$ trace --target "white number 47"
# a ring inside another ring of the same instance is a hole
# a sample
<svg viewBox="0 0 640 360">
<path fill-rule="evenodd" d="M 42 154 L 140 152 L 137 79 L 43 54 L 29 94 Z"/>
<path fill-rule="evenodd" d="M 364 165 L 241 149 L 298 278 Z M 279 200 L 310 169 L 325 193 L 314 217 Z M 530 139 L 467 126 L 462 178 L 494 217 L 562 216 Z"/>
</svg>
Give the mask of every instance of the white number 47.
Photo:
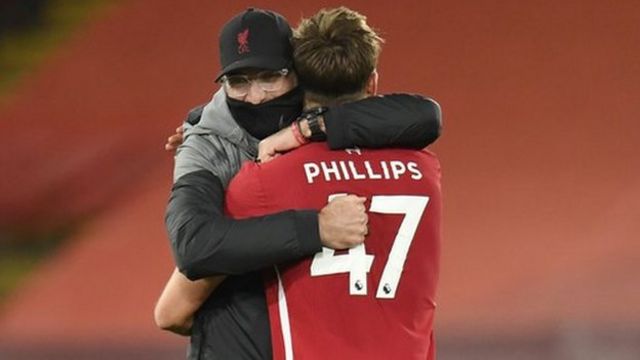
<svg viewBox="0 0 640 360">
<path fill-rule="evenodd" d="M 423 213 L 429 201 L 429 197 L 425 196 L 393 195 L 377 195 L 372 197 L 369 212 L 387 214 L 405 214 L 404 218 L 397 232 L 381 277 L 375 298 L 388 299 L 395 298 L 396 290 L 398 286 L 408 252 Z M 366 254 L 364 243 L 348 250 L 347 254 L 335 255 L 335 250 L 324 247 L 322 251 L 315 255 L 311 265 L 311 276 L 320 276 L 349 272 L 349 291 L 351 295 L 367 295 L 367 275 L 373 263 L 374 255 Z M 342 196 L 346 194 L 335 194 L 328 197 L 330 202 L 335 196 Z"/>
</svg>

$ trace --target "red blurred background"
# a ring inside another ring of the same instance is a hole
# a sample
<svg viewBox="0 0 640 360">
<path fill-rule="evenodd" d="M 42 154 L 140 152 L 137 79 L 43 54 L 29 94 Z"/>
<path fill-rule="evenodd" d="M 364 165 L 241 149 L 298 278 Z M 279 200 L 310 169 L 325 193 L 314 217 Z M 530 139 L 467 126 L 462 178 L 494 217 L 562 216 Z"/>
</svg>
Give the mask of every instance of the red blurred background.
<svg viewBox="0 0 640 360">
<path fill-rule="evenodd" d="M 640 168 L 636 148 L 640 143 L 640 2 L 627 0 L 610 3 L 599 1 L 403 1 L 383 4 L 364 0 L 312 2 L 308 1 L 214 1 L 120 0 L 95 13 L 34 72 L 24 76 L 0 111 L 0 128 L 4 149 L 0 153 L 0 228 L 53 229 L 67 223 L 81 224 L 70 238 L 15 291 L 0 311 L 0 357 L 16 359 L 101 358 L 169 359 L 183 357 L 186 341 L 154 329 L 151 308 L 173 266 L 163 223 L 164 208 L 171 184 L 172 155 L 163 150 L 164 139 L 178 126 L 189 108 L 207 100 L 215 89 L 212 81 L 218 68 L 217 33 L 226 20 L 249 5 L 277 10 L 294 24 L 323 7 L 346 5 L 367 15 L 370 24 L 381 30 L 386 42 L 379 67 L 381 92 L 406 91 L 432 96 L 442 104 L 445 132 L 433 148 L 443 162 L 445 199 L 443 256 L 437 325 L 440 359 L 640 359 L 640 243 Z"/>
</svg>

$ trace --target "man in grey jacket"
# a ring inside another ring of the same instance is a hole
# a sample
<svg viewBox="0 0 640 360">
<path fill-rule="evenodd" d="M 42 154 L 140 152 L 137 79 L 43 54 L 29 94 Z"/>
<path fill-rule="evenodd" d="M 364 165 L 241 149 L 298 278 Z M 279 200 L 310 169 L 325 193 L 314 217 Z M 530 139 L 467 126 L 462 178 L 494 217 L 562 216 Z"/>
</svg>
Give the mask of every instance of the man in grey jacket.
<svg viewBox="0 0 640 360">
<path fill-rule="evenodd" d="M 271 265 L 302 258 L 318 252 L 322 245 L 334 248 L 346 248 L 362 242 L 366 233 L 366 220 L 360 200 L 353 198 L 342 203 L 331 203 L 323 210 L 286 211 L 268 216 L 233 221 L 224 215 L 224 192 L 230 179 L 238 170 L 242 161 L 255 159 L 259 140 L 289 124 L 297 117 L 302 105 L 302 94 L 291 68 L 290 27 L 280 15 L 266 11 L 250 9 L 232 19 L 223 29 L 220 39 L 222 72 L 218 75 L 223 87 L 206 106 L 191 113 L 190 118 L 202 118 L 196 125 L 185 129 L 185 141 L 177 153 L 173 187 L 167 210 L 166 222 L 177 266 L 186 277 L 195 280 L 221 274 L 229 276 L 206 301 L 196 315 L 191 330 L 190 358 L 211 359 L 267 359 L 271 357 L 271 345 L 265 299 L 258 271 Z M 395 95 L 331 108 L 324 116 L 328 145 L 333 148 L 356 146 L 382 147 L 391 145 L 421 148 L 438 138 L 440 127 L 438 105 L 429 100 L 409 95 Z M 394 124 L 385 123 L 390 112 L 397 120 Z"/>
</svg>

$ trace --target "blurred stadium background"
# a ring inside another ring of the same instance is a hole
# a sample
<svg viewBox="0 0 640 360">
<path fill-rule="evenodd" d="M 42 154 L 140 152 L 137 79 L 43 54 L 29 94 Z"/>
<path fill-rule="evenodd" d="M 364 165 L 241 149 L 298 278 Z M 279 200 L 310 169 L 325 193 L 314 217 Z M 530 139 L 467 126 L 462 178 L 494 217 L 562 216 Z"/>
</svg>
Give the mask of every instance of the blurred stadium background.
<svg viewBox="0 0 640 360">
<path fill-rule="evenodd" d="M 640 1 L 540 0 L 521 2 L 502 0 L 402 1 L 385 3 L 362 0 L 314 2 L 310 1 L 100 0 L 4 0 L 0 6 L 0 169 L 0 359 L 175 359 L 184 357 L 186 340 L 157 331 L 152 324 L 152 306 L 173 266 L 163 225 L 163 212 L 171 182 L 172 156 L 162 146 L 189 108 L 207 100 L 215 88 L 211 82 L 217 69 L 217 31 L 229 17 L 250 5 L 281 11 L 293 24 L 322 7 L 346 5 L 364 13 L 386 39 L 380 67 L 382 92 L 407 91 L 434 96 L 444 108 L 445 133 L 434 147 L 443 162 L 445 201 L 444 238 L 437 330 L 439 359 L 640 359 L 640 163 L 637 149 L 640 143 Z"/>
</svg>

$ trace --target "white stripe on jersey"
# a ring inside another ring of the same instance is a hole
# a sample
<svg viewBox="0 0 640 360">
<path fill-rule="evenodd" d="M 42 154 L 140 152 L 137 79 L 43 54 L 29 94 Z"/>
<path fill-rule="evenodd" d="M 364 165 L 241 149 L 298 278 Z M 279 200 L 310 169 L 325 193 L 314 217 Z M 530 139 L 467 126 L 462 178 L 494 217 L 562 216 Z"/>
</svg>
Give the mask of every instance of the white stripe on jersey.
<svg viewBox="0 0 640 360">
<path fill-rule="evenodd" d="M 286 296 L 285 292 L 279 271 L 277 266 L 273 266 L 276 272 L 278 283 L 278 303 L 280 322 L 284 345 L 285 355 L 285 360 L 293 360 L 292 338 Z"/>
</svg>

